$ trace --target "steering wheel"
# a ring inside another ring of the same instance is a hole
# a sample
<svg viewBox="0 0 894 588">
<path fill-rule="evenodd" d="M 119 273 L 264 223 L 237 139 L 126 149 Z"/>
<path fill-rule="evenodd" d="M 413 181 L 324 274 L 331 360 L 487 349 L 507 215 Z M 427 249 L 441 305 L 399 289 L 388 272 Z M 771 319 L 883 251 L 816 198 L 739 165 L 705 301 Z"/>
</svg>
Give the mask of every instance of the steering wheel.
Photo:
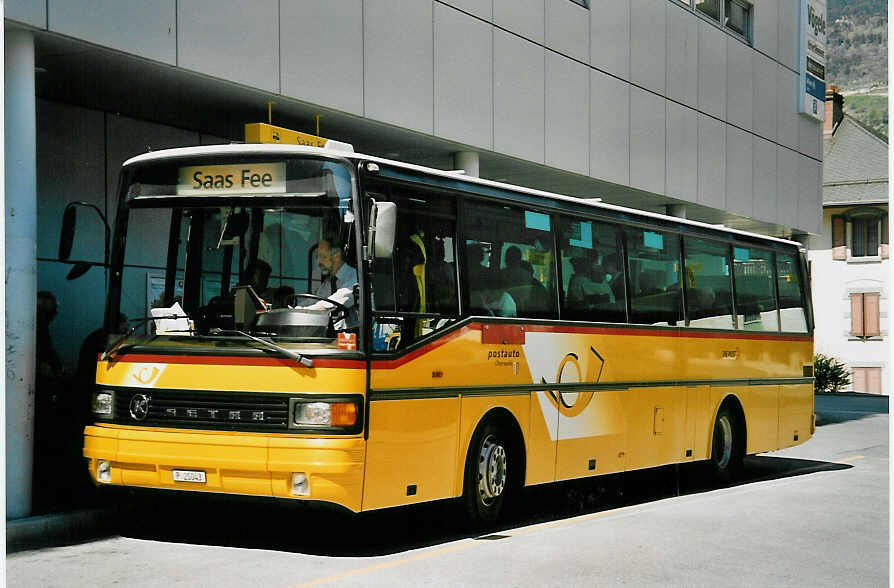
<svg viewBox="0 0 894 588">
<path fill-rule="evenodd" d="M 340 311 L 345 313 L 349 313 L 349 308 L 343 304 L 324 297 L 309 293 L 294 293 L 289 296 L 289 299 L 300 298 L 306 298 L 331 304 L 336 307 Z"/>
</svg>

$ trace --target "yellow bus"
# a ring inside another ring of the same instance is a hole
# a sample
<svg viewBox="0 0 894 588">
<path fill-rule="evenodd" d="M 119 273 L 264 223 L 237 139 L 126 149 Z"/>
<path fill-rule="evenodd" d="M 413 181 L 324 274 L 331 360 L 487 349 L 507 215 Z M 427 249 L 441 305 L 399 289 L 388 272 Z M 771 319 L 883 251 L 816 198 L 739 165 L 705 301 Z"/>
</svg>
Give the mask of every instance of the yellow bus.
<svg viewBox="0 0 894 588">
<path fill-rule="evenodd" d="M 526 486 L 679 463 L 707 461 L 720 477 L 735 476 L 745 456 L 801 444 L 813 435 L 812 313 L 803 250 L 794 242 L 354 153 L 349 145 L 244 144 L 171 149 L 132 157 L 122 168 L 105 328 L 114 334 L 120 312 L 145 316 L 126 333 L 112 335 L 97 364 L 92 425 L 85 428 L 84 455 L 97 485 L 264 496 L 333 503 L 355 512 L 443 499 L 461 499 L 473 521 L 488 524 L 497 518 L 505 501 Z M 152 301 L 140 296 L 150 282 L 157 291 Z"/>
</svg>

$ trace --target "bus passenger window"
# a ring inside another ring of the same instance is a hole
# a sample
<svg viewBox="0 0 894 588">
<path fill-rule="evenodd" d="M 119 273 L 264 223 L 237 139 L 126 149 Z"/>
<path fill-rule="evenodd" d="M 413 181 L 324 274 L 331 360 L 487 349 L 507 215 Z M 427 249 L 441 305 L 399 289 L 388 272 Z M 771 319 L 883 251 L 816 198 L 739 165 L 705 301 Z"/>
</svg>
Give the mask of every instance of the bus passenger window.
<svg viewBox="0 0 894 588">
<path fill-rule="evenodd" d="M 561 218 L 559 228 L 561 251 L 561 270 L 563 299 L 562 318 L 572 320 L 610 322 L 626 322 L 624 275 L 619 262 L 618 228 L 610 224 Z"/>
<path fill-rule="evenodd" d="M 550 215 L 506 206 L 467 202 L 464 215 L 466 270 L 468 281 L 470 313 L 476 315 L 539 318 L 556 318 L 551 222 Z"/>
<path fill-rule="evenodd" d="M 766 250 L 750 248 L 734 247 L 733 271 L 735 284 L 735 297 L 738 328 L 750 331 L 775 332 L 779 330 L 779 324 L 773 283 L 774 275 L 772 253 Z"/>
<path fill-rule="evenodd" d="M 375 319 L 373 329 L 374 349 L 378 351 L 399 349 L 454 322 L 458 311 L 455 258 L 455 203 L 451 198 L 422 193 L 401 193 L 394 189 L 392 198 L 387 198 L 382 194 L 368 194 L 377 201 L 391 200 L 396 203 L 398 211 L 394 255 L 392 259 L 377 259 L 374 266 L 373 285 L 373 299 Z"/>
<path fill-rule="evenodd" d="M 630 322 L 637 324 L 676 325 L 683 319 L 680 274 L 680 250 L 679 237 L 673 234 L 639 229 L 626 229 L 628 264 L 630 272 L 631 310 Z"/>
<path fill-rule="evenodd" d="M 731 279 L 729 257 L 729 244 L 690 237 L 684 237 L 686 278 L 685 282 L 688 326 L 702 328 L 731 329 L 735 327 L 732 312 Z"/>
<path fill-rule="evenodd" d="M 806 315 L 802 300 L 802 292 L 798 260 L 794 255 L 776 253 L 776 264 L 781 328 L 782 332 L 792 332 L 803 333 L 807 332 L 807 322 Z"/>
</svg>

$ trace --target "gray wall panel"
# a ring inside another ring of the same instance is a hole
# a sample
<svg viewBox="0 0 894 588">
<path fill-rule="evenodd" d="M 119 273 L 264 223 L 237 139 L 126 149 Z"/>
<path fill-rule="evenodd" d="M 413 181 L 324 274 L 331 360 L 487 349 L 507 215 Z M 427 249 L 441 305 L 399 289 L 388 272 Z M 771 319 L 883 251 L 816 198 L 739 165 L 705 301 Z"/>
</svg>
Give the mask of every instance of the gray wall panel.
<svg viewBox="0 0 894 588">
<path fill-rule="evenodd" d="M 799 145 L 799 133 L 798 128 L 800 115 L 796 111 L 796 98 L 798 79 L 796 75 L 785 67 L 777 65 L 777 142 L 791 149 L 797 149 Z"/>
<path fill-rule="evenodd" d="M 667 97 L 697 109 L 698 103 L 698 31 L 699 20 L 690 12 L 671 2 L 667 2 L 667 47 L 666 51 L 667 59 Z"/>
<path fill-rule="evenodd" d="M 777 150 L 777 195 L 776 218 L 778 223 L 791 227 L 798 226 L 797 211 L 799 196 L 799 182 L 798 178 L 799 168 L 799 156 L 796 152 L 778 145 Z"/>
<path fill-rule="evenodd" d="M 493 53 L 492 26 L 478 19 L 440 4 L 435 4 L 434 12 L 435 26 L 434 32 L 435 44 L 434 63 L 435 83 L 434 106 L 434 132 L 438 136 L 489 149 L 493 148 Z"/>
<path fill-rule="evenodd" d="M 493 16 L 493 0 L 439 0 L 439 1 L 452 6 L 458 9 L 485 20 L 490 21 Z"/>
<path fill-rule="evenodd" d="M 49 30 L 165 63 L 175 64 L 176 58 L 177 17 L 175 11 L 175 0 L 50 0 L 48 18 Z"/>
<path fill-rule="evenodd" d="M 726 185 L 726 171 L 725 124 L 715 119 L 700 113 L 698 117 L 698 203 L 716 208 L 723 209 L 726 205 L 725 189 Z"/>
<path fill-rule="evenodd" d="M 4 17 L 16 21 L 32 26 L 43 29 L 47 28 L 47 4 L 46 0 L 5 0 L 3 7 Z"/>
<path fill-rule="evenodd" d="M 590 19 L 590 27 L 591 49 L 590 62 L 592 66 L 625 79 L 629 77 L 630 61 L 630 7 L 628 3 L 615 0 L 591 0 Z"/>
<path fill-rule="evenodd" d="M 666 192 L 668 196 L 694 202 L 698 200 L 698 113 L 694 110 L 667 100 L 666 161 Z"/>
<path fill-rule="evenodd" d="M 629 184 L 630 178 L 630 85 L 626 82 L 607 75 L 595 70 L 591 70 L 590 113 L 590 176 L 619 184 Z"/>
<path fill-rule="evenodd" d="M 821 163 L 804 155 L 798 155 L 798 182 L 799 186 L 797 212 L 797 222 L 794 226 L 808 232 L 815 233 L 821 233 L 822 210 Z"/>
<path fill-rule="evenodd" d="M 727 57 L 726 34 L 714 26 L 700 19 L 699 24 L 698 52 L 699 56 L 698 79 L 698 106 L 701 111 L 723 119 L 726 115 L 726 79 Z"/>
<path fill-rule="evenodd" d="M 818 160 L 822 159 L 822 123 L 803 115 L 797 114 L 798 122 L 799 151 L 804 154 Z"/>
<path fill-rule="evenodd" d="M 568 0 L 546 0 L 546 46 L 572 58 L 587 63 L 589 56 L 589 10 Z"/>
<path fill-rule="evenodd" d="M 494 29 L 494 150 L 540 163 L 544 163 L 544 114 L 545 110 L 544 81 L 544 49 L 540 46 L 503 31 Z"/>
<path fill-rule="evenodd" d="M 631 46 L 630 51 L 630 81 L 655 92 L 664 94 L 666 86 L 666 3 L 652 0 L 631 0 L 630 5 Z"/>
<path fill-rule="evenodd" d="M 545 0 L 493 0 L 493 19 L 495 24 L 537 43 L 543 44 L 545 28 Z"/>
<path fill-rule="evenodd" d="M 239 2 L 228 2 L 226 10 L 222 10 L 219 2 L 215 0 L 178 0 L 178 66 L 273 92 L 279 92 L 279 33 L 278 0 L 243 0 Z M 288 21 L 283 21 L 284 30 L 288 31 Z"/>
<path fill-rule="evenodd" d="M 433 54 L 432 3 L 412 0 L 364 0 L 364 82 L 365 116 L 427 133 L 433 132 Z"/>
<path fill-rule="evenodd" d="M 308 2 L 296 3 L 286 2 L 281 4 L 281 29 L 280 53 L 282 94 L 359 115 L 363 115 L 363 23 L 362 0 L 343 0 L 336 2 L 315 0 Z M 322 28 L 319 23 L 328 23 Z"/>
<path fill-rule="evenodd" d="M 630 116 L 630 186 L 660 194 L 665 194 L 665 165 L 666 99 L 631 85 Z"/>
<path fill-rule="evenodd" d="M 792 69 L 797 71 L 799 30 L 799 0 L 778 0 L 778 15 L 777 19 L 778 31 L 778 53 L 777 60 Z"/>
<path fill-rule="evenodd" d="M 753 137 L 753 217 L 759 220 L 774 222 L 776 218 L 777 182 L 777 148 L 774 143 L 757 137 Z"/>
<path fill-rule="evenodd" d="M 730 123 L 749 131 L 751 130 L 753 114 L 753 59 L 754 51 L 737 39 L 727 35 L 727 91 L 726 95 L 727 101 L 726 120 Z"/>
<path fill-rule="evenodd" d="M 726 125 L 726 200 L 727 210 L 733 213 L 745 216 L 751 216 L 753 212 L 753 135 L 730 125 Z"/>
<path fill-rule="evenodd" d="M 65 206 L 71 201 L 85 201 L 97 206 L 106 214 L 105 187 L 105 155 L 103 147 L 104 117 L 101 112 L 42 100 L 37 101 L 37 197 L 40 204 L 37 209 L 38 237 L 37 257 L 57 258 L 62 215 Z M 100 217 L 92 210 L 80 206 L 77 210 L 77 229 L 71 259 L 102 262 L 104 250 L 103 226 Z"/>
<path fill-rule="evenodd" d="M 754 48 L 774 59 L 778 57 L 778 37 L 779 27 L 777 23 L 778 15 L 778 0 L 753 0 L 753 26 Z"/>
<path fill-rule="evenodd" d="M 752 132 L 772 141 L 776 141 L 777 125 L 777 94 L 776 90 L 777 76 L 777 64 L 769 58 L 759 53 L 754 53 L 753 104 L 753 115 Z"/>
<path fill-rule="evenodd" d="M 545 160 L 547 165 L 583 174 L 589 174 L 589 80 L 588 67 L 550 51 L 546 51 L 546 126 L 545 131 L 546 147 Z"/>
</svg>

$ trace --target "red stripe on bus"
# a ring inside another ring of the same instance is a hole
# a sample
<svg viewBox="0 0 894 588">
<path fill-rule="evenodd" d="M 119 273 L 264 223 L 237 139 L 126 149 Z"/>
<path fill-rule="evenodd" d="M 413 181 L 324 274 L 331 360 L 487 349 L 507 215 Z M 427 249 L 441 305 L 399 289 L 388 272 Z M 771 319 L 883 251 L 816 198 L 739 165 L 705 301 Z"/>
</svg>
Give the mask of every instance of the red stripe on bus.
<svg viewBox="0 0 894 588">
<path fill-rule="evenodd" d="M 290 367 L 304 367 L 293 360 L 281 358 L 261 358 L 230 356 L 208 356 L 129 354 L 124 354 L 119 358 L 113 359 L 113 361 L 124 361 L 130 363 L 150 363 L 212 365 L 263 366 Z M 328 368 L 365 369 L 365 362 L 361 360 L 312 359 L 314 364 L 314 368 Z"/>
</svg>

